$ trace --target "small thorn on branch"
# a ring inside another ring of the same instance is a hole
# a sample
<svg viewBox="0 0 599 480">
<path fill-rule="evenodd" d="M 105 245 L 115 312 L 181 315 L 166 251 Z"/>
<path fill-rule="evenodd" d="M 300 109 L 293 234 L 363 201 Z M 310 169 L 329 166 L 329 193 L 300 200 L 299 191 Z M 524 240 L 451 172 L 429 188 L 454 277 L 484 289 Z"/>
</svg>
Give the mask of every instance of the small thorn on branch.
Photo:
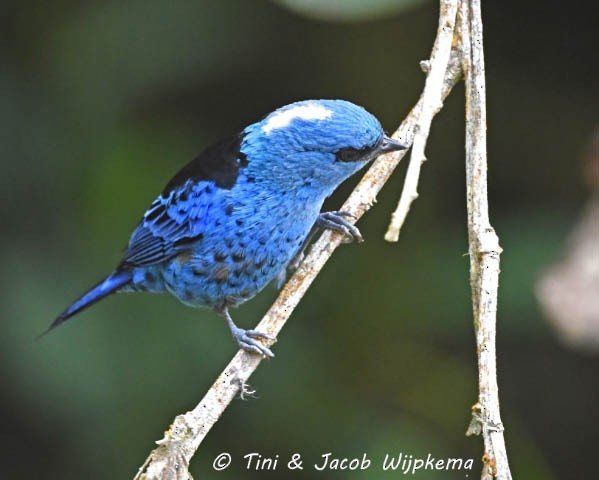
<svg viewBox="0 0 599 480">
<path fill-rule="evenodd" d="M 483 418 L 482 415 L 482 407 L 478 402 L 472 406 L 472 417 L 466 432 L 466 436 L 479 435 L 482 433 Z"/>
</svg>

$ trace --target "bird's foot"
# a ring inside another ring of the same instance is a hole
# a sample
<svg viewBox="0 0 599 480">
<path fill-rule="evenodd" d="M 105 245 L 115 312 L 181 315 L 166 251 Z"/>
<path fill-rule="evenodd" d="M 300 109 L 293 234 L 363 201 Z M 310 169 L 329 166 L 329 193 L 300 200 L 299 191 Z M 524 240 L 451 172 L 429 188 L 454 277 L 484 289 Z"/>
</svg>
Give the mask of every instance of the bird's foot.
<svg viewBox="0 0 599 480">
<path fill-rule="evenodd" d="M 270 349 L 257 340 L 261 340 L 259 339 L 274 341 L 275 339 L 269 335 L 255 330 L 247 330 L 237 327 L 233 321 L 226 306 L 214 310 L 223 317 L 227 323 L 234 339 L 241 348 L 248 352 L 262 355 L 273 359 L 274 355 Z"/>
<path fill-rule="evenodd" d="M 342 217 L 354 217 L 351 213 L 343 211 L 334 211 L 320 213 L 314 226 L 296 255 L 292 259 L 287 266 L 287 269 L 294 271 L 299 267 L 305 257 L 305 252 L 314 235 L 321 229 L 331 229 L 344 235 L 344 243 L 348 243 L 353 241 L 364 242 L 363 238 L 358 228 Z M 279 285 L 283 285 L 279 276 Z"/>
<path fill-rule="evenodd" d="M 321 213 L 318 217 L 316 224 L 318 227 L 330 229 L 343 234 L 345 237 L 344 243 L 349 243 L 353 241 L 363 242 L 364 240 L 358 228 L 354 225 L 347 221 L 344 217 L 354 217 L 351 213 L 343 211 L 333 211 Z"/>
<path fill-rule="evenodd" d="M 262 339 L 267 340 L 274 340 L 272 337 L 264 333 L 254 330 L 247 330 L 236 327 L 230 329 L 231 330 L 233 337 L 240 347 L 246 351 L 252 353 L 256 353 L 273 359 L 274 355 L 271 350 L 260 342 L 258 340 Z"/>
</svg>

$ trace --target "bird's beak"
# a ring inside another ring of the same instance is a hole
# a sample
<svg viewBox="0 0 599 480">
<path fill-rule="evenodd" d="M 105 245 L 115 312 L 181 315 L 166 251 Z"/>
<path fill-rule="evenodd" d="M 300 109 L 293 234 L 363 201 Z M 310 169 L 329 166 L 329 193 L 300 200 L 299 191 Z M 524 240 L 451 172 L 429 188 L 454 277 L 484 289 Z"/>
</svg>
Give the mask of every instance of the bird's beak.
<svg viewBox="0 0 599 480">
<path fill-rule="evenodd" d="M 406 149 L 407 147 L 401 143 L 396 140 L 385 135 L 380 145 L 377 149 L 377 153 L 380 154 L 388 153 L 393 151 L 402 150 Z"/>
</svg>

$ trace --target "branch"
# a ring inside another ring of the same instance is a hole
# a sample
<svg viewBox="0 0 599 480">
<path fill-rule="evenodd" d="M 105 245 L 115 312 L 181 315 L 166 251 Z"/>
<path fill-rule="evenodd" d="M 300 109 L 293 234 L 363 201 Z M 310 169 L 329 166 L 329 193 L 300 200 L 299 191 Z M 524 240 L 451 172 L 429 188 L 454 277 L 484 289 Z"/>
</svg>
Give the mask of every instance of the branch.
<svg viewBox="0 0 599 480">
<path fill-rule="evenodd" d="M 443 106 L 442 90 L 441 86 L 444 81 L 445 73 L 449 66 L 455 27 L 456 16 L 458 8 L 458 0 L 441 0 L 439 25 L 437 35 L 432 49 L 430 61 L 420 63 L 424 70 L 428 73 L 422 96 L 423 100 L 418 124 L 415 130 L 411 156 L 401 196 L 396 209 L 392 215 L 390 224 L 384 238 L 390 242 L 397 242 L 400 231 L 413 201 L 418 197 L 417 188 L 421 166 L 426 160 L 425 149 L 433 117 Z"/>
<path fill-rule="evenodd" d="M 497 236 L 489 221 L 487 192 L 486 107 L 485 75 L 482 24 L 480 0 L 462 0 L 460 8 L 459 32 L 465 82 L 466 108 L 466 168 L 470 277 L 479 370 L 479 402 L 473 406 L 473 418 L 466 435 L 483 434 L 484 448 L 482 480 L 491 480 L 495 477 L 501 480 L 511 480 L 500 414 L 496 368 L 496 325 L 497 295 L 499 276 L 499 258 L 502 250 Z"/>
<path fill-rule="evenodd" d="M 160 479 L 185 480 L 191 478 L 188 472 L 189 462 L 207 434 L 236 395 L 246 393 L 246 382 L 262 361 L 262 357 L 239 350 L 200 402 L 193 410 L 177 416 L 159 444 L 150 454 L 135 476 L 136 480 L 156 480 Z M 326 262 L 341 242 L 343 236 L 326 230 L 315 243 L 299 268 L 283 288 L 279 296 L 255 329 L 276 337 L 299 302 Z M 370 168 L 340 210 L 351 212 L 357 221 L 371 207 L 380 191 L 404 155 L 405 151 L 391 153 L 378 158 Z M 426 111 L 437 113 L 439 106 L 461 77 L 461 66 L 460 53 L 457 49 L 452 52 L 449 67 L 445 68 L 443 81 L 435 84 L 440 92 L 435 96 L 438 100 L 432 107 L 427 104 L 423 94 L 393 136 L 408 146 L 412 144 L 416 127 L 420 122 L 421 112 Z M 448 22 L 443 13 L 448 10 L 442 8 L 437 36 L 446 34 L 444 27 Z M 437 59 L 430 58 L 430 70 L 437 69 Z M 442 4 L 457 4 L 457 0 L 443 0 Z"/>
</svg>

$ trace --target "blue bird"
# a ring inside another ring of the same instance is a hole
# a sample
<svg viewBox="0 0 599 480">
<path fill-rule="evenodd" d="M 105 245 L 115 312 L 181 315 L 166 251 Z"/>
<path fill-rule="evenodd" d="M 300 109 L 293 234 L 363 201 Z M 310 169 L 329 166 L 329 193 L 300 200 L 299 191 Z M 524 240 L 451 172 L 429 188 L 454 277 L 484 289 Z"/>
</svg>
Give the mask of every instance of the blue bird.
<svg viewBox="0 0 599 480">
<path fill-rule="evenodd" d="M 230 138 L 209 147 L 176 174 L 147 210 L 131 237 L 123 259 L 109 276 L 82 296 L 55 319 L 48 331 L 113 292 L 169 292 L 186 305 L 210 308 L 225 319 L 237 344 L 247 351 L 271 357 L 272 353 L 259 339 L 271 339 L 264 333 L 237 327 L 229 315 L 229 309 L 251 299 L 271 281 L 284 279 L 287 268 L 297 266 L 315 230 L 326 228 L 340 232 L 352 240 L 362 240 L 359 230 L 346 220 L 347 212 L 321 212 L 323 203 L 341 183 L 380 154 L 406 148 L 400 143 L 386 136 L 378 120 L 363 108 L 343 100 L 308 100 L 284 106 Z"/>
</svg>

